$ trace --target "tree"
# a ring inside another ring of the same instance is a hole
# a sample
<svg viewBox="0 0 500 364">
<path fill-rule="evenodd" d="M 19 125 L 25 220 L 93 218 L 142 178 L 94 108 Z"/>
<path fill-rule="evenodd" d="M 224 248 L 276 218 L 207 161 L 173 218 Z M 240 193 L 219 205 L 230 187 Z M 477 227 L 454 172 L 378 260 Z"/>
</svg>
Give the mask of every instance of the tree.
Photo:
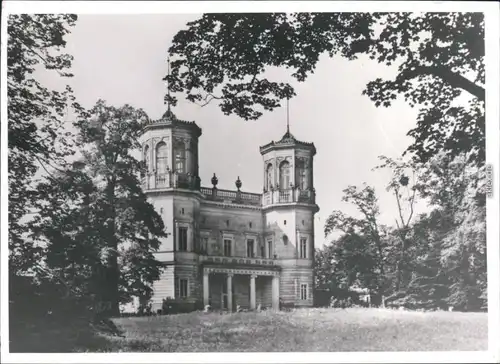
<svg viewBox="0 0 500 364">
<path fill-rule="evenodd" d="M 454 156 L 468 150 L 470 160 L 476 163 L 483 161 L 485 153 L 484 104 L 485 90 L 484 47 L 484 15 L 480 13 L 295 13 L 243 14 L 205 14 L 198 20 L 188 23 L 188 28 L 177 33 L 169 50 L 173 59 L 171 72 L 166 78 L 169 82 L 169 91 L 186 93 L 187 100 L 205 105 L 213 100 L 218 100 L 220 109 L 226 114 L 235 114 L 246 120 L 257 119 L 262 115 L 262 110 L 271 110 L 281 106 L 280 101 L 295 95 L 293 88 L 287 83 L 268 80 L 262 75 L 270 67 L 284 67 L 291 70 L 291 76 L 301 83 L 313 72 L 322 54 L 332 57 L 338 55 L 353 60 L 363 55 L 377 62 L 398 67 L 398 74 L 394 80 L 377 79 L 369 82 L 363 92 L 378 106 L 390 107 L 392 101 L 401 96 L 412 106 L 421 108 L 416 127 L 408 132 L 415 142 L 407 149 L 424 162 L 439 151 L 444 150 Z M 468 106 L 459 106 L 456 101 L 463 92 L 469 97 Z M 167 99 L 175 105 L 177 99 L 168 93 Z"/>
<path fill-rule="evenodd" d="M 387 186 L 387 191 L 391 191 L 394 195 L 397 204 L 398 212 L 398 216 L 395 220 L 396 224 L 395 234 L 400 240 L 398 255 L 396 262 L 396 272 L 395 289 L 397 293 L 400 289 L 405 269 L 405 265 L 409 263 L 407 254 L 406 253 L 411 244 L 409 237 L 411 230 L 410 225 L 414 216 L 415 199 L 416 195 L 418 181 L 416 176 L 418 167 L 414 162 L 404 162 L 400 160 L 397 161 L 385 156 L 379 156 L 382 164 L 374 168 L 374 170 L 383 169 L 389 169 L 392 174 L 391 178 Z"/>
<path fill-rule="evenodd" d="M 419 215 L 416 220 L 412 225 L 407 238 L 412 243 L 406 251 L 407 261 L 404 267 L 406 275 L 408 279 L 393 296 L 388 299 L 395 306 L 403 306 L 411 308 L 423 308 L 428 309 L 445 308 L 449 291 L 450 281 L 441 263 L 441 256 L 443 247 L 442 240 L 442 231 L 447 229 L 446 222 L 439 210 L 430 212 L 432 213 Z"/>
<path fill-rule="evenodd" d="M 333 211 L 325 223 L 325 237 L 334 231 L 343 232 L 340 238 L 332 242 L 332 254 L 329 259 L 335 262 L 335 271 L 343 272 L 344 277 L 335 281 L 343 281 L 347 288 L 357 281 L 364 287 L 370 289 L 375 297 L 375 302 L 380 301 L 385 294 L 387 289 L 386 270 L 386 261 L 387 247 L 384 228 L 378 224 L 379 209 L 374 188 L 364 185 L 362 189 L 352 186 L 345 189 L 342 200 L 353 204 L 361 215 L 360 219 L 348 216 L 339 211 Z"/>
<path fill-rule="evenodd" d="M 68 288 L 67 293 L 97 318 L 105 318 L 119 315 L 119 304 L 129 302 L 133 296 L 151 297 L 151 284 L 158 279 L 162 265 L 153 257 L 160 244 L 160 238 L 166 236 L 164 223 L 141 189 L 140 175 L 145 172 L 145 165 L 131 154 L 141 146 L 137 139 L 147 118 L 144 112 L 126 105 L 120 108 L 108 106 L 101 100 L 89 111 L 82 113 L 75 123 L 79 131 L 78 145 L 81 157 L 65 170 L 53 175 L 48 175 L 45 182 L 37 185 L 37 192 L 46 197 L 36 203 L 38 214 L 29 224 L 32 239 L 44 245 L 42 265 L 63 285 Z M 58 297 L 54 297 L 54 305 L 60 304 Z"/>
<path fill-rule="evenodd" d="M 23 238 L 25 216 L 30 212 L 34 202 L 39 198 L 33 185 L 33 179 L 38 168 L 64 164 L 64 157 L 70 154 L 72 138 L 64 128 L 64 118 L 68 111 L 68 107 L 80 108 L 74 101 L 71 90 L 68 86 L 63 92 L 48 89 L 35 78 L 35 71 L 41 69 L 58 73 L 62 77 L 71 77 L 67 71 L 71 67 L 72 56 L 60 52 L 66 44 L 64 38 L 77 20 L 77 16 L 72 14 L 58 15 L 41 14 L 37 15 L 22 14 L 9 16 L 7 28 L 8 37 L 7 48 L 8 144 L 9 184 L 9 260 L 11 279 L 28 270 L 39 258 L 41 251 Z"/>
<path fill-rule="evenodd" d="M 89 112 L 83 113 L 76 123 L 79 130 L 79 141 L 82 145 L 82 157 L 77 166 L 91 179 L 96 191 L 89 209 L 92 213 L 92 219 L 85 224 L 79 224 L 63 230 L 71 235 L 74 228 L 92 225 L 89 236 L 88 246 L 95 248 L 102 264 L 94 264 L 100 270 L 94 273 L 94 280 L 98 278 L 99 286 L 98 297 L 105 307 L 104 316 L 119 315 L 119 303 L 129 301 L 133 295 L 146 296 L 151 294 L 151 284 L 159 278 L 161 263 L 154 258 L 154 252 L 159 248 L 160 242 L 159 238 L 167 236 L 162 220 L 148 201 L 141 187 L 140 176 L 145 173 L 145 165 L 131 154 L 141 149 L 138 139 L 141 133 L 143 125 L 148 119 L 144 112 L 127 105 L 119 108 L 108 106 L 100 100 Z M 97 229 L 98 235 L 91 233 Z M 73 259 L 68 257 L 67 263 Z"/>
<path fill-rule="evenodd" d="M 408 280 L 394 297 L 393 303 L 412 307 L 441 308 L 450 304 L 458 309 L 469 310 L 478 310 L 486 307 L 486 224 L 484 167 L 478 168 L 468 163 L 465 155 L 453 158 L 441 152 L 419 168 L 419 182 L 414 186 L 419 195 L 427 200 L 432 210 L 427 214 L 420 215 L 415 222 L 410 225 L 406 238 L 409 244 L 406 253 L 407 260 L 404 267 Z"/>
<path fill-rule="evenodd" d="M 486 257 L 486 182 L 484 166 L 477 167 L 468 163 L 466 155 L 462 155 L 452 158 L 442 153 L 433 158 L 422 175 L 426 182 L 421 188 L 421 194 L 427 197 L 435 208 L 435 213 L 439 213 L 441 217 L 439 228 L 441 243 L 441 263 L 450 279 L 450 295 L 447 299 L 448 303 L 460 309 L 469 310 L 478 310 L 486 307 L 487 300 L 486 289 L 487 276 Z"/>
</svg>

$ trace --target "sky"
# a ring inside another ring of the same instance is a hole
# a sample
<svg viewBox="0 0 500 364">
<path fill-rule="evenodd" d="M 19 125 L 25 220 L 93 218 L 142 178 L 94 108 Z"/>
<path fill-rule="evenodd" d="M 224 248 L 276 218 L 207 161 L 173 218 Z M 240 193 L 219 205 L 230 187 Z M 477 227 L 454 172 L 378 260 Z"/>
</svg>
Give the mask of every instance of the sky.
<svg viewBox="0 0 500 364">
<path fill-rule="evenodd" d="M 340 210 L 350 214 L 357 213 L 351 206 L 342 202 L 343 189 L 351 185 L 366 183 L 374 187 L 379 199 L 382 223 L 392 225 L 398 213 L 395 197 L 385 190 L 390 176 L 388 172 L 371 170 L 378 164 L 378 156 L 383 155 L 394 158 L 399 158 L 413 140 L 405 134 L 415 126 L 417 110 L 410 107 L 403 100 L 397 101 L 389 108 L 377 108 L 362 92 L 368 82 L 377 78 L 394 78 L 397 70 L 394 66 L 388 67 L 367 59 L 349 61 L 340 57 L 330 58 L 322 56 L 313 74 L 303 83 L 294 82 L 286 69 L 272 69 L 266 73 L 271 80 L 291 82 L 298 96 L 290 100 L 290 131 L 298 140 L 315 143 L 317 151 L 314 162 L 314 181 L 319 209 L 315 222 L 315 246 L 319 248 L 326 242 L 323 232 L 324 223 L 333 210 Z M 127 104 L 144 109 L 151 119 L 159 119 L 166 109 L 163 99 L 167 85 L 162 80 L 167 71 L 166 58 L 172 37 L 190 21 L 199 18 L 197 14 L 119 15 L 81 15 L 68 37 L 65 51 L 75 56 L 71 71 L 75 76 L 69 80 L 78 102 L 89 109 L 99 99 L 104 99 L 109 105 L 120 106 Z M 286 130 L 286 107 L 267 112 L 258 121 L 245 121 L 235 116 L 225 116 L 215 102 L 203 107 L 186 101 L 182 95 L 178 95 L 179 102 L 173 110 L 178 118 L 195 122 L 204 130 L 199 142 L 200 175 L 203 186 L 211 186 L 210 179 L 215 172 L 219 179 L 218 188 L 235 189 L 235 180 L 240 176 L 243 191 L 261 193 L 263 184 L 262 159 L 258 147 L 281 138 Z M 62 81 L 52 75 L 43 75 L 41 81 L 50 86 L 59 87 Z"/>
</svg>

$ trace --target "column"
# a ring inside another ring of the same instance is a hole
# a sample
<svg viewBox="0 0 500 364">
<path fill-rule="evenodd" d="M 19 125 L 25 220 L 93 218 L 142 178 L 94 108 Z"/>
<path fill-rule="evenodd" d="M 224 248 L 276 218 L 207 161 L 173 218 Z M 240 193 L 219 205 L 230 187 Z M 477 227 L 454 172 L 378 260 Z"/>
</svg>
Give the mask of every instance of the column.
<svg viewBox="0 0 500 364">
<path fill-rule="evenodd" d="M 208 305 L 209 305 L 209 275 L 208 271 L 204 270 L 203 275 L 203 301 L 204 307 Z"/>
<path fill-rule="evenodd" d="M 256 306 L 256 285 L 255 283 L 256 275 L 251 275 L 250 278 L 250 310 L 255 310 Z"/>
<path fill-rule="evenodd" d="M 279 310 L 279 276 L 274 276 L 272 280 L 272 308 L 277 311 Z"/>
<path fill-rule="evenodd" d="M 227 278 L 227 296 L 228 308 L 229 312 L 232 312 L 232 279 L 233 275 L 232 273 L 228 273 Z"/>
</svg>

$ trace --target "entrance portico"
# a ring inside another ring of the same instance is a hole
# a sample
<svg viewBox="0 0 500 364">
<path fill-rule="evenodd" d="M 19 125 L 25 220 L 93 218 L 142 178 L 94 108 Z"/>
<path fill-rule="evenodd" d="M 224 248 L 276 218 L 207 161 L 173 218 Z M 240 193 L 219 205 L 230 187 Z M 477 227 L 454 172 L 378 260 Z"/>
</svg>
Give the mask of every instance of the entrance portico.
<svg viewBox="0 0 500 364">
<path fill-rule="evenodd" d="M 270 305 L 273 309 L 279 310 L 279 279 L 280 275 L 279 271 L 271 270 L 249 269 L 242 269 L 222 267 L 203 267 L 203 302 L 205 306 L 210 304 L 215 307 L 220 306 L 221 309 L 226 309 L 232 312 L 237 303 L 248 308 L 253 311 L 257 306 L 257 298 L 262 306 Z"/>
</svg>

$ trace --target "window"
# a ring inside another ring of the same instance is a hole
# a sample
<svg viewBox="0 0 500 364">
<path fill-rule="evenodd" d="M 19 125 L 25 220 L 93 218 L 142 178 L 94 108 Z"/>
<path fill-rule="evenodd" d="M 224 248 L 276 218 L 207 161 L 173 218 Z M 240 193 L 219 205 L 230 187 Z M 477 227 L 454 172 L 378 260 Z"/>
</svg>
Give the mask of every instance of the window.
<svg viewBox="0 0 500 364">
<path fill-rule="evenodd" d="M 266 246 L 262 245 L 260 247 L 260 256 L 263 258 L 265 258 L 265 247 Z"/>
<path fill-rule="evenodd" d="M 267 166 L 266 171 L 266 190 L 269 191 L 272 189 L 272 180 L 273 167 L 271 163 L 270 162 Z"/>
<path fill-rule="evenodd" d="M 306 190 L 307 186 L 306 181 L 306 170 L 304 169 L 300 169 L 299 172 L 299 188 L 302 190 Z"/>
<path fill-rule="evenodd" d="M 201 240 L 201 252 L 203 253 L 207 253 L 208 249 L 208 238 L 204 237 L 202 237 Z"/>
<path fill-rule="evenodd" d="M 249 222 L 249 228 L 252 228 L 252 222 Z"/>
<path fill-rule="evenodd" d="M 179 235 L 178 240 L 178 250 L 181 251 L 187 251 L 187 243 L 188 229 L 185 227 L 179 227 L 178 231 Z"/>
<path fill-rule="evenodd" d="M 290 166 L 288 161 L 285 161 L 281 163 L 279 168 L 280 172 L 280 189 L 288 189 L 290 185 Z"/>
<path fill-rule="evenodd" d="M 232 241 L 228 239 L 224 239 L 224 256 L 231 256 Z"/>
<path fill-rule="evenodd" d="M 185 151 L 185 146 L 183 142 L 177 142 L 175 145 L 175 170 L 179 173 L 185 173 L 185 158 L 186 160 Z"/>
<path fill-rule="evenodd" d="M 273 247 L 272 240 L 269 240 L 268 243 L 268 258 L 272 259 L 273 257 Z"/>
<path fill-rule="evenodd" d="M 146 145 L 145 149 L 144 150 L 144 160 L 146 165 L 146 169 L 149 170 L 150 168 L 150 155 L 149 146 Z"/>
<path fill-rule="evenodd" d="M 161 142 L 157 144 L 156 151 L 156 169 L 157 173 L 161 174 L 165 174 L 167 170 L 168 164 L 168 150 L 167 145 L 165 142 Z"/>
<path fill-rule="evenodd" d="M 306 259 L 307 257 L 307 239 L 305 238 L 301 238 L 300 241 L 300 256 L 299 254 L 300 259 Z"/>
<path fill-rule="evenodd" d="M 304 161 L 300 160 L 296 162 L 296 176 L 298 183 L 298 185 L 301 190 L 305 190 L 307 188 L 306 171 L 305 165 Z"/>
<path fill-rule="evenodd" d="M 181 210 L 181 214 L 183 214 L 184 216 L 185 211 L 183 207 Z"/>
<path fill-rule="evenodd" d="M 247 242 L 247 257 L 253 258 L 254 256 L 254 240 L 252 239 L 248 239 Z"/>
<path fill-rule="evenodd" d="M 188 280 L 186 279 L 179 279 L 179 297 L 184 298 L 188 297 Z"/>
<path fill-rule="evenodd" d="M 307 284 L 301 284 L 300 289 L 300 299 L 303 300 L 307 300 Z"/>
</svg>

